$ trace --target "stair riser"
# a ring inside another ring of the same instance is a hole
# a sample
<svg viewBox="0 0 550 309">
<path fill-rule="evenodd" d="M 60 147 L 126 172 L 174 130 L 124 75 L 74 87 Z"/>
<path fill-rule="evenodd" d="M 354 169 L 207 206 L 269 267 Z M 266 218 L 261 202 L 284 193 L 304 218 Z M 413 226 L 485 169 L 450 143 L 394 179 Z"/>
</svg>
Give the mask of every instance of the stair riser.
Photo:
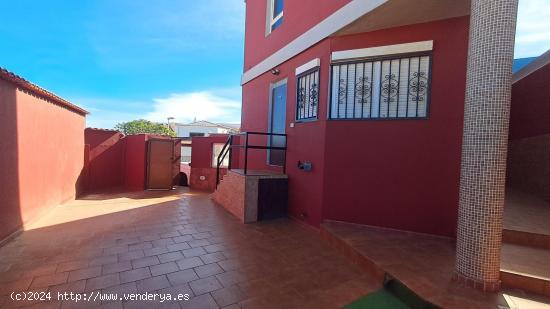
<svg viewBox="0 0 550 309">
<path fill-rule="evenodd" d="M 500 272 L 501 284 L 502 288 L 519 289 L 524 291 L 546 296 L 550 297 L 550 280 L 547 280 L 540 278 L 531 277 L 519 274 L 502 271 Z"/>
<path fill-rule="evenodd" d="M 508 230 L 503 230 L 503 242 L 513 244 L 526 246 L 550 250 L 550 235 L 538 234 L 520 231 Z"/>
</svg>

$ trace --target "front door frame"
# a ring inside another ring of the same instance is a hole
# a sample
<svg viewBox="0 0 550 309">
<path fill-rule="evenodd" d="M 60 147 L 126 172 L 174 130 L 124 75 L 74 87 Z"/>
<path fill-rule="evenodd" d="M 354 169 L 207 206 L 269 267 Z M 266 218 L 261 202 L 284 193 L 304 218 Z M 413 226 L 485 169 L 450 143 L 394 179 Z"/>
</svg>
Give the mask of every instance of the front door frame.
<svg viewBox="0 0 550 309">
<path fill-rule="evenodd" d="M 274 100 L 273 95 L 274 89 L 286 84 L 287 86 L 287 92 L 288 92 L 288 78 L 284 78 L 276 82 L 270 83 L 269 92 L 269 96 L 268 119 L 268 123 L 267 132 L 272 133 L 272 117 Z M 285 166 L 275 165 L 271 164 L 271 150 L 268 149 L 267 152 L 266 161 L 267 165 L 272 166 L 279 167 L 283 167 Z M 285 122 L 284 127 L 286 133 L 286 111 L 287 107 L 288 93 L 287 93 L 285 101 Z M 271 145 L 271 136 L 267 137 L 267 144 L 269 148 Z M 285 164 L 287 163 L 282 163 Z"/>
</svg>

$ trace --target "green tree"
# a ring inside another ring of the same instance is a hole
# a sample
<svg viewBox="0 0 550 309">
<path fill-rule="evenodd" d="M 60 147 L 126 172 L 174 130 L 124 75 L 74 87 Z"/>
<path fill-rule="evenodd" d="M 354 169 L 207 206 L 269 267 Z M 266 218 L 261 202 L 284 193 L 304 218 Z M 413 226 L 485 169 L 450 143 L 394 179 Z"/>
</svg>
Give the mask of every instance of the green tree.
<svg viewBox="0 0 550 309">
<path fill-rule="evenodd" d="M 170 136 L 175 137 L 176 133 L 170 128 L 164 124 L 156 123 L 142 119 L 139 120 L 134 120 L 134 121 L 119 123 L 114 128 L 122 132 L 126 135 L 139 134 L 153 134 Z"/>
</svg>

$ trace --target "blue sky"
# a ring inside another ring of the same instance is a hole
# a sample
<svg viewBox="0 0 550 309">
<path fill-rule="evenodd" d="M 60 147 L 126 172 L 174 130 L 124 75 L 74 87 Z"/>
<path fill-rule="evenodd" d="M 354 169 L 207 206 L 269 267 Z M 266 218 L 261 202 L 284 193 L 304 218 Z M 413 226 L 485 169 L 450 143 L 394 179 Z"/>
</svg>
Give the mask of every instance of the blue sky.
<svg viewBox="0 0 550 309">
<path fill-rule="evenodd" d="M 89 126 L 110 128 L 118 122 L 141 118 L 164 122 L 168 116 L 175 117 L 180 122 L 190 121 L 194 118 L 223 122 L 239 122 L 241 93 L 239 82 L 243 64 L 244 14 L 245 5 L 243 0 L 86 0 L 78 1 L 56 0 L 41 1 L 29 0 L 0 0 L 2 19 L 0 23 L 0 66 L 5 68 L 89 110 L 91 114 L 87 121 Z M 536 56 L 550 48 L 550 0 L 520 0 L 516 57 Z"/>
</svg>

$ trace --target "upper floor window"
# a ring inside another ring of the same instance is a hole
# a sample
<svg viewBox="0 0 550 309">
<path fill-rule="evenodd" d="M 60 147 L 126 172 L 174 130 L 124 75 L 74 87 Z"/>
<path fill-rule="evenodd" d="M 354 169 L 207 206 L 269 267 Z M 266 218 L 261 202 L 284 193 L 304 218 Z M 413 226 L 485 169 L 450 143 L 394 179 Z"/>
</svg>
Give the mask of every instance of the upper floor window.
<svg viewBox="0 0 550 309">
<path fill-rule="evenodd" d="M 430 96 L 430 68 L 431 58 L 430 54 L 392 57 L 342 63 L 332 64 L 332 77 L 330 115 L 330 119 L 392 119 L 427 118 Z"/>
<path fill-rule="evenodd" d="M 283 18 L 284 0 L 268 0 L 268 25 L 267 34 L 271 33 L 273 31 L 277 28 L 279 27 L 283 20 Z"/>
<path fill-rule="evenodd" d="M 296 120 L 304 120 L 313 119 L 317 118 L 318 105 L 319 101 L 319 70 L 318 68 L 311 71 L 311 70 L 302 74 L 297 77 L 297 99 Z"/>
</svg>

